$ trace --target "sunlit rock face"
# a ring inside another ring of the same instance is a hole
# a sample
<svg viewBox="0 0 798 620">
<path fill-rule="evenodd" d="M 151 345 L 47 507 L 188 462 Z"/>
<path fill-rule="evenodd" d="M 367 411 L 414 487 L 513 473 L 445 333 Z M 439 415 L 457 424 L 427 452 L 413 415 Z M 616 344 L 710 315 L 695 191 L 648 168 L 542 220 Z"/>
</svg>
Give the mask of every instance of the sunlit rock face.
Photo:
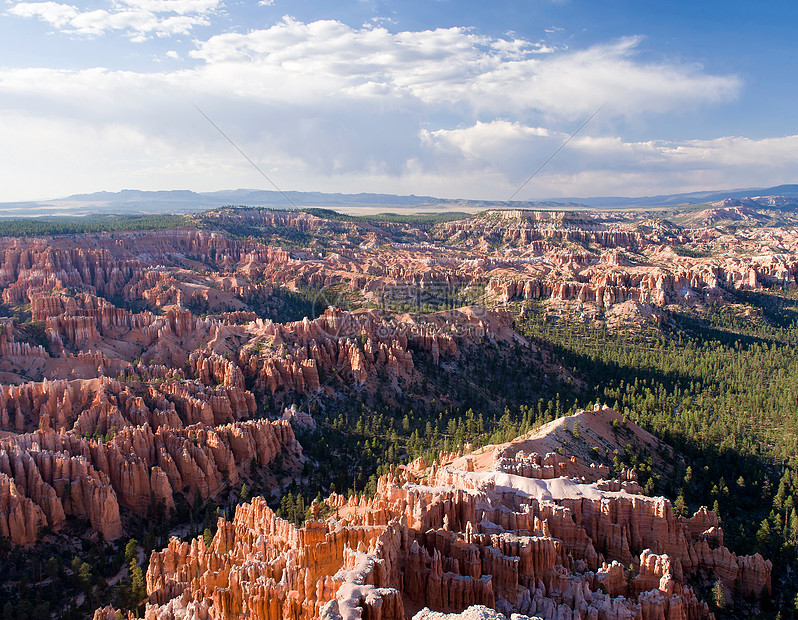
<svg viewBox="0 0 798 620">
<path fill-rule="evenodd" d="M 240 420 L 256 413 L 253 395 L 236 386 L 208 388 L 193 382 L 164 382 L 159 389 L 105 378 L 93 380 L 55 381 L 0 387 L 0 428 L 12 428 L 18 431 L 0 436 L 0 534 L 21 545 L 36 542 L 41 527 L 60 528 L 68 515 L 85 520 L 108 541 L 123 535 L 119 506 L 145 517 L 157 506 L 167 513 L 175 508 L 175 495 L 181 493 L 190 501 L 197 495 L 204 499 L 213 496 L 228 485 L 239 483 L 239 471 L 251 463 L 265 467 L 281 454 L 294 459 L 301 459 L 301 450 L 288 421 Z M 37 430 L 26 430 L 34 423 Z"/>
<path fill-rule="evenodd" d="M 327 520 L 310 521 L 301 529 L 277 517 L 260 497 L 238 507 L 233 521 L 219 520 L 217 533 L 208 549 L 200 537 L 187 544 L 173 539 L 165 550 L 152 553 L 147 578 L 149 620 L 260 618 L 362 618 L 436 620 L 490 618 L 536 618 L 708 618 L 713 616 L 688 583 L 697 579 L 717 580 L 747 596 L 770 590 L 771 563 L 758 555 L 738 557 L 722 546 L 723 536 L 715 513 L 702 509 L 690 518 L 676 518 L 667 498 L 643 496 L 631 470 L 618 480 L 603 480 L 606 471 L 581 459 L 532 452 L 535 447 L 545 446 L 565 423 L 577 421 L 582 435 L 604 436 L 618 414 L 606 407 L 561 419 L 511 443 L 480 450 L 425 469 L 399 468 L 381 478 L 374 498 L 332 496 L 312 509 Z M 635 436 L 654 445 L 658 440 L 629 423 Z M 97 611 L 96 620 L 111 617 L 111 608 Z"/>
</svg>

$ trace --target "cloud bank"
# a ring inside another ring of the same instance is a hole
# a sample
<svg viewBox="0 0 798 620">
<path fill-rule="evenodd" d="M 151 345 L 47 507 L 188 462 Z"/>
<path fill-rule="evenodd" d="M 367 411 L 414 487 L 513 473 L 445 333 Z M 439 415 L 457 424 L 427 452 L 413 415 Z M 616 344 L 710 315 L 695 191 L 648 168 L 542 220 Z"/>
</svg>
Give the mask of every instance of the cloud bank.
<svg viewBox="0 0 798 620">
<path fill-rule="evenodd" d="M 694 65 L 642 60 L 640 37 L 627 37 L 580 49 L 560 49 L 515 36 L 491 37 L 465 27 L 393 32 L 377 24 L 354 27 L 332 19 L 306 23 L 287 16 L 272 26 L 245 33 L 222 33 L 195 42 L 187 56 L 171 50 L 167 57 L 174 68 L 155 71 L 122 71 L 100 66 L 84 69 L 0 68 L 0 132 L 22 145 L 21 151 L 0 153 L 0 168 L 8 171 L 7 200 L 122 187 L 214 189 L 258 186 L 264 181 L 192 107 L 197 104 L 283 188 L 435 194 L 439 196 L 504 199 L 600 105 L 603 111 L 517 198 L 607 193 L 646 194 L 713 187 L 777 183 L 795 175 L 798 161 L 796 136 L 754 140 L 734 136 L 705 140 L 635 142 L 623 139 L 621 129 L 627 122 L 650 127 L 655 135 L 657 120 L 733 100 L 744 86 L 736 75 L 713 75 Z M 119 0 L 107 10 L 85 11 L 57 2 L 19 2 L 9 8 L 11 15 L 40 18 L 62 31 L 91 37 L 114 31 L 135 40 L 186 33 L 223 8 L 214 0 Z M 44 157 L 50 169 L 61 168 L 44 186 L 36 170 Z"/>
<path fill-rule="evenodd" d="M 74 34 L 82 36 L 97 36 L 118 30 L 134 41 L 141 42 L 153 36 L 164 37 L 179 34 L 189 34 L 194 27 L 210 24 L 210 16 L 220 8 L 221 0 L 113 0 L 106 9 L 82 10 L 70 4 L 49 1 L 43 2 L 16 2 L 8 10 L 8 14 L 20 17 L 36 17 L 49 24 L 62 33 Z"/>
</svg>

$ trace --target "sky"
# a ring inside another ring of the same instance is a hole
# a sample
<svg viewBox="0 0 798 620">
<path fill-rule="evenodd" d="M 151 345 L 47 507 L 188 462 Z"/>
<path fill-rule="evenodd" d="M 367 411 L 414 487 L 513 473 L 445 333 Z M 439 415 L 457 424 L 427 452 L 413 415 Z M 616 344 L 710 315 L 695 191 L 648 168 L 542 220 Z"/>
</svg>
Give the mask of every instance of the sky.
<svg viewBox="0 0 798 620">
<path fill-rule="evenodd" d="M 690 191 L 771 186 L 798 182 L 798 50 L 795 40 L 798 6 L 794 1 L 514 0 L 471 1 L 291 0 L 100 0 L 80 2 L 0 0 L 0 201 L 54 199 L 72 194 L 126 189 L 211 191 L 241 188 L 359 193 L 373 192 L 491 200 L 529 200 L 570 196 L 642 196 Z M 549 163 L 530 181 L 530 176 L 557 151 Z"/>
</svg>

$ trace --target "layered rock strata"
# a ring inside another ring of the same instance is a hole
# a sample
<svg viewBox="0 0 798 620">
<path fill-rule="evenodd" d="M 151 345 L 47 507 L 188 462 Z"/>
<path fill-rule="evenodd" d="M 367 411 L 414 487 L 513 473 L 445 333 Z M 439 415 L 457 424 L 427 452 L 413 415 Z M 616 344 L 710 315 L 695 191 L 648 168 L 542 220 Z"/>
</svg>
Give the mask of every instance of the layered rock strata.
<svg viewBox="0 0 798 620">
<path fill-rule="evenodd" d="M 189 501 L 211 497 L 232 485 L 240 484 L 240 474 L 249 472 L 251 463 L 265 467 L 281 454 L 294 461 L 301 459 L 301 451 L 288 421 L 239 420 L 256 414 L 253 394 L 236 387 L 211 389 L 194 382 L 166 381 L 158 388 L 104 379 L 91 381 L 61 381 L 3 387 L 0 391 L 0 422 L 19 431 L 0 437 L 0 534 L 19 544 L 34 543 L 42 527 L 59 528 L 68 516 L 89 520 L 91 527 L 110 540 L 122 535 L 120 506 L 140 515 L 166 514 L 175 508 L 175 495 L 182 494 Z M 32 423 L 39 425 L 36 430 L 27 430 Z"/>
<path fill-rule="evenodd" d="M 428 608 L 418 618 L 436 617 L 429 612 L 458 612 L 477 606 L 542 618 L 616 619 L 709 618 L 713 615 L 687 582 L 715 578 L 747 597 L 769 591 L 771 563 L 758 555 L 738 557 L 718 543 L 723 541 L 716 515 L 704 508 L 689 519 L 675 517 L 668 499 L 639 495 L 628 473 L 625 489 L 620 481 L 587 482 L 562 476 L 527 476 L 446 464 L 425 471 L 421 479 L 403 468 L 381 478 L 375 498 L 332 496 L 325 501 L 328 521 L 310 521 L 302 529 L 276 517 L 260 498 L 239 507 L 233 521 L 219 520 L 217 533 L 208 549 L 200 538 L 186 544 L 173 539 L 167 548 L 152 555 L 147 576 L 149 601 L 145 616 L 149 620 L 176 620 L 180 618 L 357 618 L 402 619 L 414 609 Z M 609 415 L 606 410 L 577 414 L 582 424 L 589 427 L 592 416 Z M 528 462 L 528 455 L 521 452 L 519 463 Z"/>
</svg>

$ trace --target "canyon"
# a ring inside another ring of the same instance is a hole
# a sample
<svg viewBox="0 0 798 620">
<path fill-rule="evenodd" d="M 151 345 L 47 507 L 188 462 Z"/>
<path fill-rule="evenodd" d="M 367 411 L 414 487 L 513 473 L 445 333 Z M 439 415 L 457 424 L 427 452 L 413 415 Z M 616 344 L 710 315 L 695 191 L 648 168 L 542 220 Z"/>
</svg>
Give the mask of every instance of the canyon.
<svg viewBox="0 0 798 620">
<path fill-rule="evenodd" d="M 115 549 L 157 525 L 163 539 L 144 554 L 147 620 L 417 618 L 688 619 L 711 618 L 717 609 L 707 593 L 755 606 L 773 591 L 773 562 L 758 553 L 738 554 L 725 546 L 723 520 L 706 506 L 689 515 L 653 490 L 654 481 L 674 498 L 680 488 L 666 478 L 688 467 L 682 454 L 611 408 L 599 405 L 577 412 L 559 399 L 592 389 L 556 346 L 524 328 L 528 322 L 660 334 L 674 330 L 674 317 L 717 314 L 760 326 L 772 319 L 774 293 L 790 298 L 798 282 L 798 233 L 793 225 L 765 225 L 779 197 L 759 197 L 745 201 L 722 201 L 672 220 L 623 212 L 495 210 L 457 219 L 353 218 L 326 213 L 229 207 L 184 218 L 184 226 L 153 230 L 0 238 L 0 539 L 33 553 L 55 544 L 113 543 Z M 499 427 L 518 429 L 525 410 L 529 434 L 477 449 L 470 442 Z M 281 500 L 312 487 L 306 514 L 290 522 Z M 135 614 L 105 599 L 94 620 Z M 324 455 L 328 467 L 354 467 L 333 477 L 320 463 Z M 627 459 L 649 468 L 643 482 Z M 435 447 L 433 457 L 414 458 L 426 444 Z M 356 455 L 344 443 L 358 436 Z M 205 536 L 193 534 L 204 517 Z"/>
</svg>

